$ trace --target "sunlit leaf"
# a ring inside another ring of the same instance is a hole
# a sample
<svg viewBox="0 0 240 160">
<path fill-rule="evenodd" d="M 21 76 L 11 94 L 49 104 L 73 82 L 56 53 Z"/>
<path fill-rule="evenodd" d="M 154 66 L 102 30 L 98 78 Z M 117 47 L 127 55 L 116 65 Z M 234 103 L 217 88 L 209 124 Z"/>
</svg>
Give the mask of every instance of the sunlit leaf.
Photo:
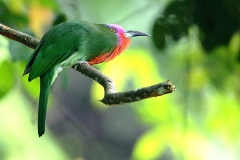
<svg viewBox="0 0 240 160">
<path fill-rule="evenodd" d="M 17 0 L 19 1 L 12 0 L 8 0 L 6 4 L 7 4 L 10 10 L 14 13 L 20 14 L 21 13 L 24 11 L 25 4 L 24 1 L 26 0 Z"/>
<path fill-rule="evenodd" d="M 220 137 L 224 137 L 224 141 L 231 144 L 231 142 L 238 141 L 240 141 L 239 134 L 240 130 L 240 126 L 238 122 L 240 121 L 240 117 L 239 102 L 236 97 L 231 93 L 233 93 L 231 90 L 225 91 L 226 95 L 220 94 L 215 91 L 217 90 L 212 91 L 212 95 L 215 95 L 210 97 L 212 98 L 208 98 L 208 103 L 209 101 L 208 107 L 207 114 L 204 121 L 209 128 L 213 133 L 218 133 L 219 138 Z M 237 146 L 239 146 L 239 143 L 236 143 Z"/>
<path fill-rule="evenodd" d="M 160 128 L 156 128 L 149 131 L 139 138 L 139 139 L 135 145 L 135 146 L 132 153 L 132 159 L 158 159 L 158 158 L 162 153 L 163 152 L 165 147 L 166 147 L 166 139 L 167 133 L 163 133 L 165 132 Z M 162 136 L 159 136 L 160 135 Z"/>
<path fill-rule="evenodd" d="M 233 35 L 229 44 L 229 47 L 232 52 L 235 56 L 235 57 L 240 56 L 240 55 L 237 54 L 240 54 L 240 32 L 239 31 L 237 32 Z"/>
<path fill-rule="evenodd" d="M 205 69 L 205 68 L 198 66 L 200 67 L 196 67 L 192 68 L 192 69 L 189 73 L 189 78 L 188 76 L 189 80 L 190 84 L 189 83 L 189 88 L 193 90 L 200 90 L 203 86 L 207 84 L 208 81 L 207 72 Z"/>
</svg>

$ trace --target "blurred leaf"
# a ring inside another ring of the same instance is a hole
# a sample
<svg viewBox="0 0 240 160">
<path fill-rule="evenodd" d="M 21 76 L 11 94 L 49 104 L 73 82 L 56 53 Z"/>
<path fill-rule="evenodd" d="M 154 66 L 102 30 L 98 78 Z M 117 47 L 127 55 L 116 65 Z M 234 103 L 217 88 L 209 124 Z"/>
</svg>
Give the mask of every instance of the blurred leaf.
<svg viewBox="0 0 240 160">
<path fill-rule="evenodd" d="M 0 63 L 3 61 L 9 60 L 9 53 L 10 55 L 9 50 L 9 42 L 8 38 L 1 36 L 0 37 Z"/>
<path fill-rule="evenodd" d="M 7 94 L 12 87 L 13 87 L 15 82 L 14 81 L 14 71 L 12 67 L 12 65 L 9 60 L 9 53 L 8 46 L 9 44 L 7 38 L 3 37 L 0 37 L 0 77 L 1 75 L 0 82 L 0 99 L 6 94 Z"/>
<path fill-rule="evenodd" d="M 158 158 L 163 152 L 165 148 L 166 142 L 166 136 L 169 134 L 161 130 L 164 128 L 154 128 L 149 131 L 141 136 L 135 144 L 135 146 L 132 153 L 132 159 L 158 159 Z M 160 135 L 162 136 L 159 136 Z"/>
<path fill-rule="evenodd" d="M 31 5 L 29 13 L 29 24 L 31 29 L 35 34 L 38 38 L 42 37 L 43 34 L 48 30 L 49 30 L 51 23 L 52 25 L 53 17 L 53 13 L 51 9 L 47 7 L 39 5 L 40 4 L 34 3 L 35 4 Z"/>
<path fill-rule="evenodd" d="M 19 1 L 12 0 L 8 0 L 7 3 L 6 3 L 11 11 L 12 12 L 17 14 L 21 14 L 23 12 L 25 5 L 24 1 L 26 0 L 17 0 Z"/>
<path fill-rule="evenodd" d="M 33 52 L 33 49 L 30 48 L 26 46 L 21 43 L 11 40 L 10 41 L 9 47 L 11 58 L 13 61 L 17 61 L 28 60 L 30 56 Z"/>
<path fill-rule="evenodd" d="M 167 45 L 166 40 L 169 36 L 169 38 L 176 41 L 187 34 L 188 27 L 189 27 L 193 24 L 197 24 L 201 31 L 202 44 L 207 51 L 214 49 L 217 45 L 227 45 L 229 42 L 232 36 L 239 28 L 239 1 L 237 0 L 228 1 L 224 0 L 217 1 L 213 0 L 203 1 L 205 0 L 196 0 L 192 1 L 186 0 L 182 1 L 178 0 L 173 0 L 167 7 L 163 13 L 156 20 L 154 24 L 153 30 L 153 34 L 152 38 L 155 45 L 158 49 L 163 49 Z"/>
<path fill-rule="evenodd" d="M 194 7 L 193 10 L 194 23 L 196 23 L 202 31 L 204 37 L 202 41 L 204 48 L 208 51 L 213 49 L 219 45 L 226 45 L 229 43 L 230 39 L 235 32 L 239 29 L 239 1 L 237 0 L 228 1 L 224 0 L 214 1 L 216 0 L 210 0 L 206 1 L 202 0 L 195 0 L 193 4 Z"/>
<path fill-rule="evenodd" d="M 62 14 L 64 13 L 61 13 L 57 14 L 55 19 L 53 23 L 53 27 L 54 26 L 66 21 L 67 19 L 66 20 L 66 15 Z"/>
<path fill-rule="evenodd" d="M 240 130 L 240 126 L 238 122 L 240 121 L 240 111 L 239 104 L 240 102 L 238 101 L 236 96 L 232 95 L 231 90 L 227 91 L 225 91 L 226 95 L 220 94 L 215 90 L 211 90 L 210 94 L 215 95 L 210 97 L 212 98 L 208 98 L 209 104 L 208 102 L 207 112 L 205 113 L 209 113 L 205 116 L 205 122 L 207 126 L 208 124 L 210 131 L 211 129 L 213 133 L 215 132 L 219 133 L 218 136 L 220 137 L 224 137 L 224 140 L 228 142 L 233 143 L 236 141 L 240 141 L 239 134 Z M 235 144 L 238 145 L 240 144 Z"/>
<path fill-rule="evenodd" d="M 157 18 L 153 26 L 152 34 L 152 38 L 155 45 L 158 49 L 163 49 L 167 46 L 169 42 L 173 40 L 176 41 L 187 34 L 188 30 L 188 28 L 192 22 L 191 17 L 191 16 L 187 14 L 186 2 L 184 1 L 180 1 L 176 0 L 174 1 L 168 5 L 164 12 Z"/>
<path fill-rule="evenodd" d="M 51 135 L 49 129 L 47 135 L 46 133 L 43 137 L 39 138 L 37 134 L 37 127 L 31 121 L 32 112 L 31 108 L 22 93 L 17 87 L 12 92 L 3 98 L 0 102 L 0 136 L 1 134 L 0 144 L 4 145 L 3 153 L 5 153 L 5 159 L 19 159 L 30 160 L 34 159 L 36 160 L 49 159 L 64 160 L 69 158 L 65 151 L 61 149 L 56 141 Z M 2 155 L 0 155 L 2 160 Z"/>
<path fill-rule="evenodd" d="M 159 17 L 154 24 L 152 32 L 152 38 L 155 46 L 159 49 L 163 49 L 165 47 L 166 43 L 165 28 L 162 24 L 165 18 L 161 17 Z"/>
<path fill-rule="evenodd" d="M 185 158 L 191 160 L 205 160 L 220 159 L 216 157 L 221 157 L 217 155 L 216 156 L 214 152 L 217 152 L 214 150 L 212 150 L 215 146 L 211 143 L 210 142 L 207 138 L 201 134 L 201 131 L 197 131 L 196 129 L 190 128 L 189 129 L 189 130 L 185 132 L 185 136 L 183 137 L 182 144 L 183 153 L 182 153 Z"/>
<path fill-rule="evenodd" d="M 21 81 L 24 88 L 33 99 L 38 99 L 40 88 L 39 90 L 40 86 L 40 82 L 39 78 L 37 78 L 33 80 L 30 82 L 28 82 L 28 75 L 26 75 L 22 77 L 22 74 L 25 68 L 26 64 L 27 63 L 19 63 L 19 71 L 20 69 L 19 77 Z"/>
<path fill-rule="evenodd" d="M 58 7 L 57 1 L 53 0 L 52 1 L 46 0 L 32 0 L 32 4 L 36 4 L 36 3 L 48 8 L 50 8 L 52 10 L 56 10 Z"/>
<path fill-rule="evenodd" d="M 236 57 L 238 62 L 240 62 L 240 31 L 239 31 L 235 33 L 231 39 L 231 40 L 229 44 L 229 48 L 233 54 L 233 56 L 234 56 Z"/>
<path fill-rule="evenodd" d="M 21 0 L 17 1 L 11 0 L 9 1 L 0 1 L 0 11 L 1 23 L 2 23 L 9 26 L 14 27 L 18 26 L 19 27 L 25 25 L 27 22 L 28 21 L 26 17 L 23 13 L 25 3 L 24 5 Z M 12 6 L 11 3 L 14 3 Z"/>
<path fill-rule="evenodd" d="M 230 76 L 231 75 L 237 71 L 240 71 L 239 69 L 239 65 L 237 64 L 236 55 L 227 47 L 221 46 L 216 48 L 211 52 L 211 54 L 207 60 L 207 66 L 211 66 L 211 69 L 208 70 L 209 77 L 210 77 L 212 81 L 219 89 L 223 89 L 228 86 L 225 85 L 225 84 Z"/>
<path fill-rule="evenodd" d="M 14 86 L 14 74 L 13 70 L 11 66 L 11 63 L 7 61 L 5 61 L 0 64 L 0 76 L 1 74 L 0 83 L 0 100 L 7 92 L 8 94 L 9 90 L 13 88 Z"/>
</svg>

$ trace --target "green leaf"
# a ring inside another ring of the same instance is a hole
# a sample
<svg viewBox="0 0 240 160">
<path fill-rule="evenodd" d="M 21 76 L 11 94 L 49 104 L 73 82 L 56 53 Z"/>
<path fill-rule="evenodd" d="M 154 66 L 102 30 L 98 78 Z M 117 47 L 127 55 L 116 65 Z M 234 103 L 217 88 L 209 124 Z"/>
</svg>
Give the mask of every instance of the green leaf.
<svg viewBox="0 0 240 160">
<path fill-rule="evenodd" d="M 0 100 L 14 85 L 14 73 L 11 65 L 9 59 L 10 59 L 9 56 L 8 43 L 9 45 L 7 38 L 3 37 L 0 37 Z"/>
<path fill-rule="evenodd" d="M 5 94 L 9 92 L 9 91 L 14 85 L 14 76 L 12 68 L 10 62 L 6 61 L 3 61 L 0 65 L 0 76 L 1 74 L 0 82 L 0 98 L 2 98 Z"/>
</svg>

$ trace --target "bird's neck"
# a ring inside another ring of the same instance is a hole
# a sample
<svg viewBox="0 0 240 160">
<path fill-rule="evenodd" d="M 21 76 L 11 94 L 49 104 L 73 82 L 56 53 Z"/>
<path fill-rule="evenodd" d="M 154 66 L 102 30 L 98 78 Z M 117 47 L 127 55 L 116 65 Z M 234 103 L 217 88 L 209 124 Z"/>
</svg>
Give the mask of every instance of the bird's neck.
<svg viewBox="0 0 240 160">
<path fill-rule="evenodd" d="M 124 36 L 124 34 L 118 34 L 118 45 L 113 49 L 108 57 L 107 57 L 105 61 L 106 61 L 106 62 L 111 60 L 115 58 L 117 56 L 121 54 L 130 44 L 130 38 Z"/>
<path fill-rule="evenodd" d="M 100 55 L 101 56 L 96 57 L 87 63 L 89 63 L 91 65 L 97 64 L 102 62 L 106 62 L 111 60 L 115 58 L 117 56 L 121 54 L 130 44 L 130 38 L 124 36 L 124 34 L 119 34 L 117 35 L 118 37 L 118 41 L 116 47 L 111 50 L 110 52 Z"/>
<path fill-rule="evenodd" d="M 127 48 L 130 44 L 130 38 L 126 37 L 122 32 L 122 34 L 118 34 L 118 46 L 115 48 L 119 47 L 119 53 L 116 55 L 118 55 Z"/>
</svg>

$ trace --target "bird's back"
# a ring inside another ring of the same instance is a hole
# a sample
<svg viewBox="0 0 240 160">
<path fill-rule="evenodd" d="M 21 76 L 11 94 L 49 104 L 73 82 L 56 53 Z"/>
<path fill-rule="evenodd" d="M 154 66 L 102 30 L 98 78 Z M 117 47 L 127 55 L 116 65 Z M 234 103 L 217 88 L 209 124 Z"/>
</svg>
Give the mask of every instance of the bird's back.
<svg viewBox="0 0 240 160">
<path fill-rule="evenodd" d="M 58 25 L 49 30 L 43 37 L 35 50 L 28 63 L 26 67 L 23 75 L 29 73 L 29 81 L 37 77 L 45 74 L 49 69 L 53 68 L 57 64 L 59 64 L 69 58 L 74 53 L 78 52 L 79 56 L 79 59 L 87 61 L 97 56 L 98 55 L 108 51 L 112 49 L 116 43 L 116 38 L 113 37 L 113 35 L 109 35 L 105 33 L 104 26 L 82 21 L 68 21 L 70 22 L 65 22 Z"/>
</svg>

